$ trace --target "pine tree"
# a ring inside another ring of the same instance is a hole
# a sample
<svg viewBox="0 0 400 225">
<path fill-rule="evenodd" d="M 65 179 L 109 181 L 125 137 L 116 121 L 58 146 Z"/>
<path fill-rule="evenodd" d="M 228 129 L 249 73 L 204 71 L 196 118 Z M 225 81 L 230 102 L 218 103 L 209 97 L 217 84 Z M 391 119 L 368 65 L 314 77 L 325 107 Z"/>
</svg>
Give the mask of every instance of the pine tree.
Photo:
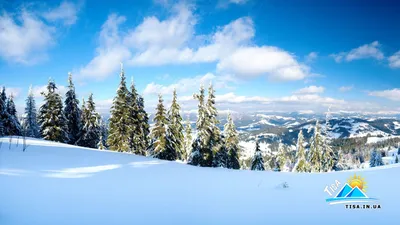
<svg viewBox="0 0 400 225">
<path fill-rule="evenodd" d="M 141 124 L 142 118 L 140 118 L 139 109 L 138 95 L 135 86 L 134 82 L 132 77 L 132 79 L 130 89 L 128 93 L 127 99 L 129 110 L 129 147 L 131 152 L 136 154 L 139 155 L 145 155 L 145 148 L 142 148 L 141 143 L 143 135 L 142 132 L 141 128 Z"/>
<path fill-rule="evenodd" d="M 290 160 L 288 156 L 288 154 L 285 147 L 282 143 L 279 144 L 278 153 L 276 159 L 276 163 L 279 169 L 279 171 L 286 172 L 290 171 L 290 164 L 291 164 Z"/>
<path fill-rule="evenodd" d="M 2 136 L 6 135 L 6 127 L 5 121 L 8 119 L 8 115 L 6 107 L 6 99 L 5 86 L 4 88 L 3 86 L 2 91 L 0 94 L 0 136 Z"/>
<path fill-rule="evenodd" d="M 188 120 L 186 122 L 185 132 L 183 152 L 182 156 L 181 156 L 184 161 L 188 160 L 188 155 L 191 153 L 192 149 L 192 145 L 193 141 L 191 123 L 190 125 L 189 117 Z"/>
<path fill-rule="evenodd" d="M 213 157 L 212 167 L 218 167 L 227 168 L 228 164 L 228 161 L 229 157 L 227 149 L 225 145 L 223 144 L 222 144 L 217 147 L 219 149 L 216 149 L 215 154 Z M 223 138 L 222 137 L 221 142 L 223 142 Z"/>
<path fill-rule="evenodd" d="M 14 135 L 18 136 L 22 135 L 22 128 L 18 119 L 15 104 L 13 99 L 13 95 L 10 95 L 10 96 L 7 101 L 7 112 L 9 116 L 9 120 L 7 121 L 6 122 L 6 127 L 8 127 L 8 135 Z"/>
<path fill-rule="evenodd" d="M 322 140 L 319 128 L 318 120 L 314 129 L 314 134 L 311 140 L 310 150 L 309 155 L 309 160 L 311 167 L 311 171 L 314 172 L 321 172 L 323 168 L 322 167 L 322 162 L 321 164 L 322 157 L 321 152 Z"/>
<path fill-rule="evenodd" d="M 106 123 L 102 117 L 100 117 L 100 128 L 101 140 L 102 144 L 104 147 L 104 149 L 107 149 L 107 144 L 108 132 L 107 127 L 108 127 Z"/>
<path fill-rule="evenodd" d="M 395 163 L 399 163 L 398 155 L 397 156 L 396 154 Z"/>
<path fill-rule="evenodd" d="M 83 123 L 82 129 L 80 135 L 80 137 L 76 143 L 80 146 L 91 148 L 97 148 L 99 143 L 101 134 L 100 119 L 100 115 L 96 112 L 94 100 L 93 102 L 93 94 L 90 94 L 85 108 L 83 108 L 82 115 L 82 125 Z"/>
<path fill-rule="evenodd" d="M 29 93 L 27 98 L 26 101 L 25 113 L 24 124 L 25 135 L 28 137 L 32 137 L 36 138 L 40 137 L 40 133 L 39 126 L 37 120 L 37 113 L 36 108 L 35 101 L 32 89 L 32 85 L 29 90 Z"/>
<path fill-rule="evenodd" d="M 238 156 L 240 148 L 239 145 L 239 141 L 238 134 L 236 130 L 235 126 L 230 113 L 228 113 L 227 122 L 224 126 L 225 144 L 225 146 L 228 152 L 228 155 L 227 168 L 234 169 L 240 169 L 239 156 Z"/>
<path fill-rule="evenodd" d="M 296 172 L 309 172 L 310 170 L 310 166 L 306 158 L 305 149 L 303 145 L 304 141 L 304 137 L 302 133 L 302 131 L 301 129 L 298 135 L 298 138 L 296 146 L 296 163 L 295 163 L 293 171 Z"/>
<path fill-rule="evenodd" d="M 375 166 L 378 167 L 376 166 L 380 166 L 384 165 L 382 158 L 382 156 L 381 152 L 377 152 L 375 155 Z"/>
<path fill-rule="evenodd" d="M 129 151 L 129 141 L 130 137 L 129 128 L 129 107 L 127 101 L 128 90 L 126 84 L 124 72 L 123 68 L 121 63 L 121 71 L 120 76 L 121 80 L 119 86 L 117 90 L 117 96 L 114 98 L 112 107 L 111 108 L 111 116 L 109 120 L 109 135 L 107 141 L 110 150 L 118 151 L 122 152 Z"/>
<path fill-rule="evenodd" d="M 322 169 L 324 172 L 328 172 L 332 170 L 337 162 L 336 163 L 335 156 L 333 150 L 330 145 L 331 141 L 331 135 L 330 137 L 331 131 L 330 121 L 331 117 L 330 109 L 329 107 L 327 114 L 326 112 L 325 129 L 325 136 L 321 136 L 322 140 L 322 144 L 321 149 L 322 153 L 321 154 L 322 165 Z"/>
<path fill-rule="evenodd" d="M 209 142 L 206 149 L 207 150 L 204 155 L 205 157 L 205 165 L 203 166 L 210 166 L 210 162 L 214 161 L 213 159 L 213 155 L 219 154 L 220 155 L 225 155 L 225 153 L 219 153 L 217 152 L 221 150 L 223 151 L 227 150 L 223 147 L 220 130 L 218 126 L 219 122 L 217 118 L 218 114 L 217 110 L 215 106 L 215 92 L 213 88 L 212 84 L 210 84 L 208 90 L 208 97 L 206 105 L 206 110 L 208 118 L 208 127 L 207 127 L 209 135 Z"/>
<path fill-rule="evenodd" d="M 40 107 L 39 114 L 39 120 L 41 136 L 46 140 L 47 140 L 65 143 L 68 142 L 68 134 L 67 132 L 68 128 L 66 123 L 66 119 L 63 113 L 63 108 L 62 99 L 60 94 L 56 92 L 57 87 L 53 80 L 49 80 L 47 87 L 47 91 L 41 93 L 44 97 L 44 104 Z"/>
<path fill-rule="evenodd" d="M 177 159 L 177 153 L 174 148 L 170 137 L 171 133 L 170 129 L 168 127 L 168 120 L 166 116 L 166 110 L 163 104 L 163 100 L 161 95 L 159 95 L 159 102 L 156 109 L 156 113 L 154 119 L 155 125 L 151 132 L 152 144 L 150 152 L 153 157 L 168 160 L 172 161 Z"/>
<path fill-rule="evenodd" d="M 141 135 L 140 142 L 140 149 L 142 149 L 146 151 L 149 146 L 149 137 L 150 131 L 149 118 L 147 113 L 144 108 L 144 100 L 142 96 L 140 95 L 138 95 L 138 99 L 139 115 L 138 117 L 140 118 L 140 128 L 142 136 Z M 146 154 L 146 153 L 147 152 L 143 153 Z"/>
<path fill-rule="evenodd" d="M 102 135 L 100 135 L 100 137 L 99 141 L 97 145 L 97 148 L 100 150 L 105 150 L 106 148 L 104 145 L 104 140 Z"/>
<path fill-rule="evenodd" d="M 251 169 L 252 170 L 264 171 L 265 170 L 264 166 L 264 162 L 261 150 L 259 144 L 258 139 L 256 142 L 256 146 L 254 155 L 252 160 Z"/>
<path fill-rule="evenodd" d="M 80 136 L 82 125 L 81 120 L 81 116 L 82 112 L 78 105 L 79 105 L 79 101 L 76 96 L 75 87 L 72 80 L 72 75 L 73 74 L 69 73 L 68 80 L 69 85 L 68 86 L 68 90 L 66 93 L 65 106 L 64 111 L 64 115 L 67 120 L 68 134 L 69 139 L 68 143 L 71 144 L 76 144 L 76 143 Z"/>
<path fill-rule="evenodd" d="M 184 128 L 182 124 L 182 118 L 180 114 L 180 107 L 177 101 L 177 96 L 176 89 L 174 89 L 172 102 L 170 108 L 168 112 L 169 127 L 170 131 L 170 136 L 172 144 L 172 148 L 173 147 L 177 153 L 177 155 L 179 160 L 185 160 L 184 143 L 184 138 L 183 134 Z"/>
</svg>

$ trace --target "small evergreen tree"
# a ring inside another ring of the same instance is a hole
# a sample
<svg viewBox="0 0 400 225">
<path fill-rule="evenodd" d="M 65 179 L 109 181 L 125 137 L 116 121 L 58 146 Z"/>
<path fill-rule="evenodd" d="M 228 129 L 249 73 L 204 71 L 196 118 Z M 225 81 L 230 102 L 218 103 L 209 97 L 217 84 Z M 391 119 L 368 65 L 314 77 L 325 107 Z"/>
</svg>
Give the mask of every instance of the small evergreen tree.
<svg viewBox="0 0 400 225">
<path fill-rule="evenodd" d="M 321 172 L 322 170 L 322 162 L 321 164 L 322 158 L 321 152 L 322 140 L 321 135 L 320 133 L 318 121 L 317 120 L 314 130 L 314 134 L 311 140 L 310 150 L 309 155 L 309 160 L 311 167 L 311 171 L 314 172 Z"/>
<path fill-rule="evenodd" d="M 296 163 L 295 163 L 293 171 L 298 172 L 308 172 L 310 171 L 310 167 L 308 162 L 306 158 L 305 149 L 303 145 L 304 145 L 304 137 L 301 129 L 298 135 L 298 138 L 296 146 Z"/>
<path fill-rule="evenodd" d="M 114 98 L 112 107 L 111 108 L 111 116 L 109 120 L 109 135 L 107 141 L 110 150 L 118 151 L 122 152 L 129 151 L 129 141 L 130 137 L 129 126 L 129 108 L 127 100 L 128 90 L 126 86 L 125 76 L 123 68 L 121 62 L 121 71 L 120 76 L 121 80 L 119 86 L 117 90 L 117 96 Z"/>
<path fill-rule="evenodd" d="M 105 150 L 106 148 L 104 145 L 104 140 L 102 135 L 101 134 L 99 141 L 97 145 L 97 148 L 100 150 Z"/>
<path fill-rule="evenodd" d="M 76 144 L 80 136 L 82 125 L 81 116 L 82 112 L 78 105 L 79 105 L 79 101 L 77 98 L 75 91 L 75 87 L 72 80 L 72 75 L 73 74 L 69 73 L 68 80 L 69 85 L 68 86 L 68 90 L 66 93 L 64 115 L 67 121 L 67 123 L 68 131 L 67 129 L 69 139 L 68 143 L 71 144 Z"/>
<path fill-rule="evenodd" d="M 139 115 L 138 117 L 140 118 L 140 128 L 142 136 L 141 135 L 140 144 L 140 149 L 142 149 L 147 150 L 147 149 L 149 146 L 149 137 L 150 131 L 149 118 L 147 113 L 144 108 L 144 100 L 142 96 L 140 95 L 138 95 L 138 99 Z"/>
<path fill-rule="evenodd" d="M 382 156 L 381 152 L 377 152 L 375 156 L 375 164 L 376 168 L 378 166 L 380 166 L 384 165 L 382 158 Z"/>
<path fill-rule="evenodd" d="M 141 142 L 143 136 L 141 128 L 141 124 L 142 118 L 140 118 L 141 114 L 139 114 L 139 111 L 138 96 L 134 82 L 132 77 L 132 79 L 130 89 L 128 93 L 127 99 L 129 110 L 129 145 L 130 151 L 138 155 L 145 155 L 145 148 L 142 148 Z"/>
<path fill-rule="evenodd" d="M 7 130 L 5 121 L 8 120 L 9 115 L 8 115 L 7 111 L 6 102 L 7 99 L 5 91 L 5 86 L 4 88 L 3 86 L 2 91 L 0 94 L 0 136 L 3 136 L 7 134 Z"/>
<path fill-rule="evenodd" d="M 224 126 L 225 144 L 225 146 L 228 152 L 227 168 L 234 169 L 240 169 L 239 156 L 239 149 L 240 151 L 238 134 L 237 132 L 232 118 L 230 113 L 228 113 L 227 122 Z"/>
<path fill-rule="evenodd" d="M 44 97 L 44 104 L 40 107 L 39 114 L 39 120 L 41 135 L 45 140 L 47 140 L 65 143 L 68 142 L 68 134 L 67 132 L 68 128 L 66 123 L 66 119 L 63 113 L 63 108 L 62 99 L 60 94 L 56 92 L 57 87 L 53 80 L 49 80 L 47 87 L 47 91 L 41 93 Z"/>
<path fill-rule="evenodd" d="M 227 149 L 225 145 L 224 144 L 220 144 L 222 145 L 219 145 L 217 150 L 215 152 L 215 156 L 214 154 L 212 166 L 214 167 L 218 167 L 227 168 L 228 164 L 228 161 L 229 157 Z M 219 141 L 223 142 L 223 138 Z"/>
<path fill-rule="evenodd" d="M 9 116 L 8 121 L 6 121 L 6 127 L 8 127 L 8 135 L 14 135 L 18 136 L 22 135 L 22 126 L 21 126 L 17 116 L 17 113 L 15 105 L 13 98 L 13 94 L 12 96 L 11 94 L 7 101 L 7 112 Z"/>
<path fill-rule="evenodd" d="M 189 119 L 186 121 L 185 134 L 184 141 L 184 145 L 183 149 L 184 149 L 183 153 L 182 158 L 184 161 L 188 160 L 188 155 L 191 153 L 192 149 L 193 140 L 192 134 L 192 130 L 191 125 Z"/>
<path fill-rule="evenodd" d="M 170 133 L 171 143 L 177 154 L 179 160 L 185 160 L 184 143 L 184 138 L 183 134 L 184 128 L 182 124 L 182 118 L 180 114 L 180 106 L 177 101 L 177 96 L 176 89 L 174 89 L 173 92 L 173 97 L 172 102 L 170 108 L 168 112 L 168 116 Z"/>
<path fill-rule="evenodd" d="M 151 149 L 150 151 L 152 156 L 156 158 L 168 160 L 175 161 L 177 157 L 177 153 L 173 147 L 172 142 L 170 138 L 171 132 L 168 126 L 168 121 L 166 116 L 166 112 L 165 108 L 163 104 L 163 100 L 161 95 L 159 95 L 159 102 L 156 109 L 156 113 L 154 119 L 155 123 L 154 127 L 151 132 L 151 138 L 153 139 Z"/>
<path fill-rule="evenodd" d="M 256 142 L 256 146 L 254 155 L 252 160 L 251 169 L 252 170 L 264 171 L 265 170 L 264 166 L 264 162 L 261 150 L 259 144 L 258 139 Z"/>
<path fill-rule="evenodd" d="M 397 156 L 396 154 L 395 163 L 399 163 L 398 155 Z"/>
<path fill-rule="evenodd" d="M 24 123 L 25 136 L 30 137 L 38 138 L 40 137 L 40 133 L 39 126 L 37 120 L 37 115 L 35 101 L 32 89 L 32 85 L 29 90 L 28 96 L 26 100 L 25 114 Z"/>
<path fill-rule="evenodd" d="M 100 140 L 101 133 L 100 120 L 100 115 L 96 112 L 94 100 L 93 102 L 93 94 L 90 94 L 85 108 L 83 108 L 82 115 L 82 122 L 83 124 L 81 132 L 80 137 L 76 143 L 80 146 L 91 148 L 98 148 L 98 144 Z"/>
</svg>

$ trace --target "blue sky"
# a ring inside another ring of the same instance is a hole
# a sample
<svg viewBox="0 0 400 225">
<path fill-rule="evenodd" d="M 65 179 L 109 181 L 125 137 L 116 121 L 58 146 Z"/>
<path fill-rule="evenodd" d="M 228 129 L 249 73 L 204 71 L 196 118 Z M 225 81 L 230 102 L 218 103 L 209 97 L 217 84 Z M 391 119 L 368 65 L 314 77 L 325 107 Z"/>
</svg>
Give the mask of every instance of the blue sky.
<svg viewBox="0 0 400 225">
<path fill-rule="evenodd" d="M 119 81 L 120 62 L 124 62 L 124 67 L 128 81 L 132 75 L 139 91 L 144 95 L 148 111 L 153 111 L 158 93 L 164 94 L 167 104 L 172 90 L 177 89 L 184 112 L 196 109 L 196 103 L 191 96 L 202 83 L 207 86 L 211 81 L 216 88 L 219 110 L 246 111 L 288 111 L 321 112 L 330 107 L 336 111 L 379 112 L 399 112 L 400 95 L 400 42 L 400 4 L 393 1 L 336 0 L 332 1 L 306 0 L 302 1 L 256 0 L 182 1 L 157 0 L 151 1 L 102 1 L 84 0 L 40 2 L 34 1 L 2 1 L 0 15 L 0 85 L 5 85 L 16 97 L 17 104 L 22 109 L 30 84 L 41 103 L 40 93 L 50 76 L 57 82 L 61 93 L 65 92 L 68 71 L 72 72 L 80 99 L 93 91 L 99 110 L 103 113 L 107 113 Z"/>
</svg>

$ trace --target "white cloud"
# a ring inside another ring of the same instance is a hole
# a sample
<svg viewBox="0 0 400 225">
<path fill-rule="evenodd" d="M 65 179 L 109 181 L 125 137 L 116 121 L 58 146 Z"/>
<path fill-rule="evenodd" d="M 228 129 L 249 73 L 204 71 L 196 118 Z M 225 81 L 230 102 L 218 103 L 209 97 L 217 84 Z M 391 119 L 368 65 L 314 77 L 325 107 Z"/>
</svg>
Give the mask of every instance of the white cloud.
<svg viewBox="0 0 400 225">
<path fill-rule="evenodd" d="M 43 92 L 46 93 L 47 91 L 47 85 L 42 85 L 44 86 L 36 86 L 32 87 L 32 92 L 34 96 L 34 97 L 39 98 L 43 97 L 41 93 Z M 67 87 L 59 85 L 57 85 L 57 90 L 55 91 L 63 96 L 64 96 L 68 89 Z"/>
<path fill-rule="evenodd" d="M 216 95 L 216 102 L 221 103 L 256 103 L 267 104 L 269 100 L 269 99 L 265 97 L 255 96 L 247 97 L 249 96 L 238 96 L 236 95 L 232 92 L 222 95 Z"/>
<path fill-rule="evenodd" d="M 69 26 L 75 24 L 78 18 L 77 15 L 79 9 L 78 5 L 75 4 L 67 1 L 63 1 L 57 8 L 52 9 L 42 15 L 47 20 L 52 22 L 59 21 L 60 21 L 65 25 Z"/>
<path fill-rule="evenodd" d="M 47 58 L 46 50 L 55 42 L 53 35 L 54 35 L 55 29 L 45 24 L 32 13 L 25 10 L 21 10 L 23 11 L 14 18 L 8 14 L 4 12 L 0 16 L 0 57 L 7 61 L 26 64 L 33 64 L 38 62 Z"/>
<path fill-rule="evenodd" d="M 389 66 L 392 68 L 400 68 L 400 51 L 397 52 L 391 56 L 390 56 L 388 60 L 389 60 Z"/>
<path fill-rule="evenodd" d="M 273 46 L 256 46 L 251 43 L 255 34 L 254 25 L 252 19 L 248 17 L 239 18 L 222 27 L 218 27 L 214 33 L 207 35 L 195 34 L 194 27 L 198 21 L 191 8 L 183 4 L 174 5 L 172 15 L 164 20 L 152 16 L 144 18 L 143 22 L 129 31 L 125 34 L 118 32 L 118 26 L 125 21 L 125 17 L 111 15 L 103 26 L 101 34 L 112 24 L 111 34 L 112 45 L 107 45 L 101 41 L 94 59 L 86 66 L 81 69 L 81 76 L 98 77 L 103 78 L 116 72 L 118 65 L 117 61 L 128 61 L 129 66 L 157 66 L 169 64 L 184 64 L 214 62 L 218 63 L 218 71 L 222 73 L 228 73 L 245 77 L 265 75 L 274 80 L 297 80 L 302 79 L 309 75 L 309 68 L 296 61 L 295 55 Z M 104 61 L 108 61 L 107 65 L 102 65 Z M 100 70 L 100 66 L 107 67 Z M 200 43 L 196 40 L 205 40 Z"/>
<path fill-rule="evenodd" d="M 55 9 L 52 9 L 43 15 L 39 15 L 39 11 L 30 10 L 23 8 L 12 13 L 4 11 L 0 12 L 0 57 L 9 62 L 32 65 L 48 59 L 47 50 L 56 43 L 56 38 L 58 30 L 51 22 L 58 20 L 62 20 L 64 24 L 70 25 L 77 20 L 76 11 L 71 8 L 77 9 L 73 3 L 65 2 Z M 43 17 L 48 18 L 48 23 L 45 22 Z"/>
<path fill-rule="evenodd" d="M 346 92 L 350 91 L 355 87 L 353 86 L 343 86 L 339 88 L 339 91 L 342 92 Z"/>
<path fill-rule="evenodd" d="M 245 77 L 253 77 L 263 75 L 265 75 L 272 80 L 283 81 L 290 81 L 303 79 L 309 75 L 309 68 L 306 66 L 298 63 L 295 59 L 293 55 L 276 47 L 266 46 L 261 47 L 246 47 L 238 49 L 230 55 L 220 61 L 217 66 L 217 70 L 225 72 L 230 72 Z"/>
<path fill-rule="evenodd" d="M 305 56 L 305 61 L 309 63 L 314 62 L 318 57 L 318 53 L 316 52 L 310 52 L 309 54 Z"/>
<path fill-rule="evenodd" d="M 380 60 L 384 59 L 384 55 L 380 48 L 381 44 L 377 41 L 371 42 L 373 43 L 363 45 L 348 52 L 342 52 L 335 54 L 330 55 L 334 58 L 334 60 L 339 63 L 343 61 L 344 60 L 348 62 L 355 60 L 370 58 Z"/>
<path fill-rule="evenodd" d="M 0 93 L 3 87 L 5 87 L 5 89 L 7 96 L 8 96 L 12 95 L 14 98 L 18 98 L 20 95 L 22 91 L 22 89 L 18 87 L 8 87 L 4 85 L 0 85 Z"/>
<path fill-rule="evenodd" d="M 231 88 L 228 86 L 228 82 L 235 82 L 228 76 L 217 76 L 211 73 L 207 73 L 207 74 L 190 78 L 184 78 L 180 80 L 175 84 L 165 85 L 157 84 L 153 82 L 147 85 L 143 93 L 146 95 L 156 95 L 160 94 L 164 95 L 168 95 L 172 94 L 173 90 L 176 89 L 178 93 L 182 93 L 193 92 L 199 88 L 199 85 L 203 84 L 206 87 L 212 82 L 216 89 L 227 88 Z"/>
<path fill-rule="evenodd" d="M 395 89 L 379 91 L 372 91 L 368 93 L 371 97 L 372 96 L 380 97 L 388 99 L 395 101 L 400 101 L 400 89 L 395 88 Z"/>
<path fill-rule="evenodd" d="M 294 93 L 297 94 L 312 94 L 323 93 L 325 90 L 326 89 L 322 86 L 313 86 L 315 85 L 307 87 L 306 87 L 299 90 Z"/>
</svg>

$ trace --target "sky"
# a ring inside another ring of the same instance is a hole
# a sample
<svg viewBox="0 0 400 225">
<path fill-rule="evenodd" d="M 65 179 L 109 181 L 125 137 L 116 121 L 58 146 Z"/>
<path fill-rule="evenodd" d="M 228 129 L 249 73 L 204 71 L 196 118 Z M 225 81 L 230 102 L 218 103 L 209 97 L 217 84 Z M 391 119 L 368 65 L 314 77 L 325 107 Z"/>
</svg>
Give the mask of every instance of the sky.
<svg viewBox="0 0 400 225">
<path fill-rule="evenodd" d="M 159 0 L 129 0 L 99 1 L 90 0 L 42 1 L 0 0 L 0 85 L 5 86 L 8 94 L 13 94 L 20 114 L 31 85 L 39 107 L 43 99 L 40 94 L 44 89 L 49 79 L 54 79 L 61 94 L 66 92 L 68 73 L 72 73 L 79 98 L 86 98 L 92 92 L 99 112 L 107 114 L 119 83 L 120 68 L 122 62 L 128 83 L 134 82 L 140 94 L 144 96 L 147 111 L 154 111 L 158 94 L 162 94 L 166 104 L 170 102 L 172 91 L 176 89 L 183 112 L 196 111 L 197 104 L 192 96 L 202 84 L 207 88 L 212 83 L 216 91 L 216 99 L 220 112 L 250 112 L 261 111 L 284 112 L 325 112 L 329 107 L 333 111 L 384 113 L 398 113 L 400 109 L 400 5 L 397 1 L 367 0 L 292 0 L 288 1 L 274 0 L 193 0 L 181 1 Z"/>
</svg>

